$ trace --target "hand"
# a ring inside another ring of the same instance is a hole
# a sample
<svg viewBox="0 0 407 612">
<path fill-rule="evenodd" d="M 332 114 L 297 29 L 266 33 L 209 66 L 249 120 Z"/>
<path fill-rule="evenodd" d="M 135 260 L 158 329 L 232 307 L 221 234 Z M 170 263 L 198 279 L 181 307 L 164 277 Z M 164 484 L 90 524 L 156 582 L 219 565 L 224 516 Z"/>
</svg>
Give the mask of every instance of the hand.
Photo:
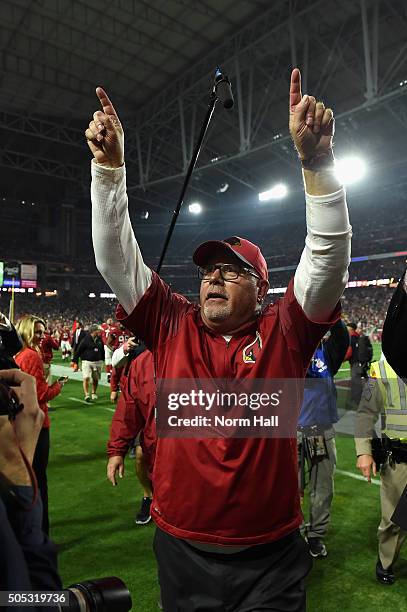
<svg viewBox="0 0 407 612">
<path fill-rule="evenodd" d="M 376 465 L 372 456 L 368 454 L 364 454 L 359 456 L 358 457 L 356 467 L 360 470 L 363 476 L 371 483 L 371 467 L 375 477 L 377 473 Z"/>
<path fill-rule="evenodd" d="M 0 377 L 12 387 L 19 400 L 24 406 L 23 410 L 17 415 L 13 426 L 9 421 L 7 416 L 0 416 L 0 472 L 12 483 L 18 485 L 30 485 L 30 479 L 18 448 L 18 443 L 31 465 L 39 434 L 45 417 L 38 404 L 35 378 L 19 370 L 0 371 Z"/>
<path fill-rule="evenodd" d="M 117 401 L 118 397 L 118 392 L 116 391 L 111 391 L 110 397 L 111 403 L 115 403 Z"/>
<path fill-rule="evenodd" d="M 118 168 L 124 164 L 124 134 L 121 123 L 115 110 L 109 98 L 104 90 L 98 86 L 96 93 L 100 101 L 103 111 L 99 110 L 95 112 L 87 130 L 84 132 L 87 139 L 88 145 L 98 164 L 108 166 L 114 168 Z"/>
<path fill-rule="evenodd" d="M 315 97 L 306 95 L 302 97 L 301 84 L 301 75 L 299 69 L 295 68 L 292 72 L 291 77 L 289 100 L 289 130 L 295 146 L 301 159 L 306 160 L 324 155 L 332 150 L 332 143 L 334 131 L 334 121 L 332 109 L 325 107 L 323 102 L 316 102 Z"/>
<path fill-rule="evenodd" d="M 124 478 L 124 458 L 121 456 L 113 456 L 109 458 L 107 466 L 107 479 L 111 482 L 113 486 L 117 486 L 116 473 L 118 472 L 120 478 Z"/>
<path fill-rule="evenodd" d="M 133 348 L 137 347 L 137 341 L 136 343 L 134 336 L 133 338 L 129 338 L 123 345 L 123 351 L 126 356 L 130 351 Z"/>
</svg>

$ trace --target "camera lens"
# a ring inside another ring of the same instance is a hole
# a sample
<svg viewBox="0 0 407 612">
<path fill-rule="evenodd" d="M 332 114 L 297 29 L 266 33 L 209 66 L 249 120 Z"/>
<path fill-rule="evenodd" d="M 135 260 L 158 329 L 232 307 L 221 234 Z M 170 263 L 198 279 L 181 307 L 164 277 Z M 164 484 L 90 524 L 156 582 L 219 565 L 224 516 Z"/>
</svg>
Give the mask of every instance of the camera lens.
<svg viewBox="0 0 407 612">
<path fill-rule="evenodd" d="M 69 601 L 69 605 L 62 608 L 77 612 L 128 612 L 132 606 L 132 601 L 130 593 L 122 580 L 116 577 L 106 577 L 104 578 L 85 581 L 71 585 L 68 589 L 70 593 Z"/>
</svg>

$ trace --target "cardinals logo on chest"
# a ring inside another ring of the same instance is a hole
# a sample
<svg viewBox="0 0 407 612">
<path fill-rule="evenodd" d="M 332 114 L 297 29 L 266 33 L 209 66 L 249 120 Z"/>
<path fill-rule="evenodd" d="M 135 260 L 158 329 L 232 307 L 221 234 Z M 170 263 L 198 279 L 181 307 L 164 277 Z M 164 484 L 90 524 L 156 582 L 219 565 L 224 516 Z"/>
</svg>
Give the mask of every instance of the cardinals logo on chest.
<svg viewBox="0 0 407 612">
<path fill-rule="evenodd" d="M 259 332 L 256 332 L 256 338 L 249 344 L 243 349 L 242 354 L 243 358 L 243 362 L 249 364 L 254 364 L 259 356 L 262 348 L 262 341 Z"/>
</svg>

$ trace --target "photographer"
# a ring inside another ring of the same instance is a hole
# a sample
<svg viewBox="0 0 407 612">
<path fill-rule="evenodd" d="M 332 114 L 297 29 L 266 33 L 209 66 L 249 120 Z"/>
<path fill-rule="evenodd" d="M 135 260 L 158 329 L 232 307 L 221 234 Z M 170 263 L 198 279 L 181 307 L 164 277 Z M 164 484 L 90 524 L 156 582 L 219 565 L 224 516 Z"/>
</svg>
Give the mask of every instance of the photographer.
<svg viewBox="0 0 407 612">
<path fill-rule="evenodd" d="M 39 405 L 45 416 L 44 422 L 38 440 L 34 455 L 33 468 L 37 479 L 43 505 L 43 529 L 48 535 L 49 531 L 48 504 L 48 492 L 46 471 L 48 463 L 50 443 L 49 433 L 50 421 L 48 415 L 48 402 L 59 394 L 68 378 L 63 378 L 50 385 L 46 382 L 40 348 L 45 332 L 45 324 L 43 320 L 32 315 L 26 315 L 17 322 L 16 328 L 20 335 L 23 343 L 23 349 L 15 356 L 15 360 L 20 369 L 35 377 L 37 385 L 37 397 Z"/>
<path fill-rule="evenodd" d="M 62 586 L 57 569 L 57 559 L 55 547 L 42 530 L 42 506 L 40 497 L 32 504 L 34 494 L 29 473 L 23 459 L 23 453 L 31 467 L 38 438 L 45 419 L 44 412 L 40 409 L 37 398 L 35 379 L 27 374 L 18 370 L 0 370 L 0 549 L 2 553 L 0 557 L 0 591 L 27 590 L 61 590 Z M 10 395 L 14 396 L 15 413 L 22 407 L 13 420 L 9 420 L 10 402 Z"/>
</svg>

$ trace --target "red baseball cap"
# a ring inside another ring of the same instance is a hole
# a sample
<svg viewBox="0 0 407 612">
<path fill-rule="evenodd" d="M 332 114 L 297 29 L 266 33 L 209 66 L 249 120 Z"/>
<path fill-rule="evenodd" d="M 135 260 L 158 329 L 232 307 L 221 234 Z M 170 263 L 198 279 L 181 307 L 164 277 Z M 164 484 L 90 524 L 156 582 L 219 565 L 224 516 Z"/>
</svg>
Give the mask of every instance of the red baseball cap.
<svg viewBox="0 0 407 612">
<path fill-rule="evenodd" d="M 248 266 L 254 269 L 259 275 L 261 279 L 268 281 L 268 269 L 266 261 L 259 247 L 246 239 L 235 236 L 219 241 L 208 241 L 201 244 L 195 251 L 193 255 L 193 261 L 198 266 L 204 266 L 215 251 L 223 251 L 226 255 L 231 253 Z"/>
</svg>

